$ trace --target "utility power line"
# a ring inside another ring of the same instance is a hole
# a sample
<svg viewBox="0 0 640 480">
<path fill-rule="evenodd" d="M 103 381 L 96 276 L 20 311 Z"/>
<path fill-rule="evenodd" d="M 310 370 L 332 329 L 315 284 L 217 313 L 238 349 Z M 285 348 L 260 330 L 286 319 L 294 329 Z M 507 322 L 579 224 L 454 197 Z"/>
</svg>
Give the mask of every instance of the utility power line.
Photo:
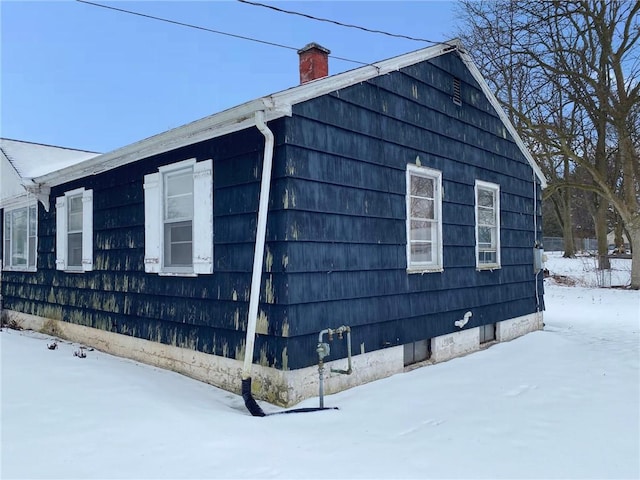
<svg viewBox="0 0 640 480">
<path fill-rule="evenodd" d="M 145 18 L 159 21 L 185 27 L 199 30 L 243 40 L 250 41 L 270 46 L 298 51 L 299 48 L 259 39 L 242 35 L 216 30 L 209 28 L 178 21 L 138 12 L 97 3 L 86 0 L 76 0 L 77 2 L 93 6 L 128 14 L 139 16 Z M 362 62 L 346 58 L 333 55 L 329 55 L 331 58 L 361 65 L 370 65 L 370 63 Z"/>
<path fill-rule="evenodd" d="M 349 24 L 334 20 L 315 16 L 300 12 L 284 9 L 270 5 L 248 0 L 236 0 L 239 2 L 244 4 L 266 8 L 282 13 L 299 16 L 313 20 L 329 23 L 344 27 L 358 29 L 370 33 L 380 34 L 392 37 L 433 44 L 439 44 L 443 42 L 440 42 L 401 34 L 397 34 L 375 29 L 373 29 L 353 24 Z"/>
</svg>

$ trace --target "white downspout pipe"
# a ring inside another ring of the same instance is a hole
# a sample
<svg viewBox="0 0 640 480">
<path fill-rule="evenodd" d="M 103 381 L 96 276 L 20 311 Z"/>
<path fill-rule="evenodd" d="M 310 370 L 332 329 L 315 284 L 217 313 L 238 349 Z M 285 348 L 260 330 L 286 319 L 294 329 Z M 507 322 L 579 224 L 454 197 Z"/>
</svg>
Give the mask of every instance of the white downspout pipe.
<svg viewBox="0 0 640 480">
<path fill-rule="evenodd" d="M 265 138 L 262 175 L 260 191 L 258 217 L 252 276 L 245 346 L 245 354 L 242 375 L 243 380 L 250 378 L 254 348 L 258 308 L 261 286 L 262 266 L 266 236 L 266 228 L 271 179 L 274 142 L 274 135 L 265 122 L 264 111 L 260 110 L 255 112 L 255 125 Z"/>
</svg>

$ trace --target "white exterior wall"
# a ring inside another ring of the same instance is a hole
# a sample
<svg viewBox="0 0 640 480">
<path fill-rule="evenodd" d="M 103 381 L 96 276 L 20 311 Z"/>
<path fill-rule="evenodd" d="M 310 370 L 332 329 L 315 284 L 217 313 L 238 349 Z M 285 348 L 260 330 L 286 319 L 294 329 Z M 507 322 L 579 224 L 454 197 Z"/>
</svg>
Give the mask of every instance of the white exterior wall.
<svg viewBox="0 0 640 480">
<path fill-rule="evenodd" d="M 433 338 L 431 347 L 432 349 L 432 360 L 435 362 L 441 362 L 470 353 L 479 349 L 479 328 L 476 327 Z"/>
<path fill-rule="evenodd" d="M 8 321 L 15 320 L 22 328 L 35 330 L 86 345 L 108 353 L 132 359 L 147 364 L 171 370 L 236 393 L 240 393 L 241 383 L 242 361 L 204 353 L 61 321 L 5 310 Z M 404 371 L 403 345 L 352 356 L 352 375 L 332 373 L 330 368 L 347 369 L 347 359 L 342 359 L 325 363 L 325 377 L 324 390 L 326 395 L 390 376 Z M 317 366 L 294 370 L 279 370 L 254 364 L 252 368 L 252 388 L 255 396 L 272 403 L 287 406 L 293 405 L 305 399 L 318 396 L 319 383 Z M 479 350 L 479 328 L 470 328 L 432 339 L 432 362 L 441 362 Z M 498 341 L 506 341 L 542 328 L 542 312 L 512 319 L 497 323 L 496 336 Z"/>
<path fill-rule="evenodd" d="M 537 330 L 541 330 L 543 327 L 543 315 L 541 311 L 533 314 L 523 316 L 500 322 L 496 326 L 496 340 L 500 342 L 508 341 Z"/>
</svg>

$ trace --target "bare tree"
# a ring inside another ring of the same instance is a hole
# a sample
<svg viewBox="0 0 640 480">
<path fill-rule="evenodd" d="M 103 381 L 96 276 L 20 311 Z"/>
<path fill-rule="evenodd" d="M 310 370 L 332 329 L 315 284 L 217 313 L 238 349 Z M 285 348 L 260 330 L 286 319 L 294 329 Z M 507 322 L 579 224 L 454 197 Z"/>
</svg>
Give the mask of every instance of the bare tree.
<svg viewBox="0 0 640 480">
<path fill-rule="evenodd" d="M 473 56 L 480 59 L 479 69 L 498 87 L 498 95 L 522 136 L 527 139 L 551 183 L 544 196 L 555 196 L 560 205 L 568 199 L 566 193 L 557 197 L 567 187 L 593 191 L 594 218 L 602 267 L 606 266 L 608 214 L 611 205 L 629 233 L 633 251 L 631 287 L 640 290 L 640 163 L 638 143 L 638 113 L 640 101 L 640 60 L 638 51 L 640 34 L 640 1 L 607 0 L 555 1 L 537 0 L 481 2 L 462 0 L 460 5 L 464 27 L 461 37 L 473 50 Z M 589 183 L 572 182 L 570 173 L 578 166 L 589 174 Z"/>
</svg>

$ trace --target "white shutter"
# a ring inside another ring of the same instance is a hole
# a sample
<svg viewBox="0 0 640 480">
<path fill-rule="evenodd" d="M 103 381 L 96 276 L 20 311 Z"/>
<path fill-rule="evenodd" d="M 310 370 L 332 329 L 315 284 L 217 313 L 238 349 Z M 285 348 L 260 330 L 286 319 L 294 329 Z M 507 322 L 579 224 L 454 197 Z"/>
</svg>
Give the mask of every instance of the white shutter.
<svg viewBox="0 0 640 480">
<path fill-rule="evenodd" d="M 84 190 L 82 197 L 82 258 L 81 263 L 83 271 L 93 271 L 93 190 Z"/>
<path fill-rule="evenodd" d="M 66 270 L 67 246 L 67 207 L 66 198 L 64 196 L 56 198 L 56 270 Z"/>
<path fill-rule="evenodd" d="M 162 224 L 162 204 L 160 183 L 161 177 L 161 173 L 154 173 L 144 176 L 144 198 L 145 220 L 145 254 L 144 258 L 145 272 L 150 273 L 159 273 L 161 270 L 161 258 L 162 244 L 161 240 Z"/>
<path fill-rule="evenodd" d="M 213 174 L 212 159 L 204 161 L 194 164 L 194 192 L 193 237 L 193 263 L 194 273 L 199 274 L 209 274 L 213 273 Z"/>
</svg>

